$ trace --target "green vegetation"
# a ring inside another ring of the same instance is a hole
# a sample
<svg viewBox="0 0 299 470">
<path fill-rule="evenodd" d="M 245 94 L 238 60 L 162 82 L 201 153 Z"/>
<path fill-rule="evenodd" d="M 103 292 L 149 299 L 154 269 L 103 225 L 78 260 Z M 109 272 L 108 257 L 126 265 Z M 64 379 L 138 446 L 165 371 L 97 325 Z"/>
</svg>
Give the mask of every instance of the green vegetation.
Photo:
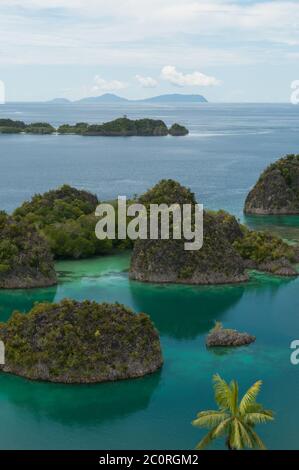
<svg viewBox="0 0 299 470">
<path fill-rule="evenodd" d="M 228 449 L 233 450 L 241 450 L 246 448 L 253 449 L 266 449 L 264 444 L 254 429 L 256 425 L 267 423 L 274 420 L 273 411 L 264 409 L 262 405 L 257 403 L 256 400 L 261 388 L 262 382 L 258 381 L 249 388 L 239 402 L 239 389 L 237 381 L 233 381 L 229 384 L 217 374 L 213 376 L 215 396 L 215 400 L 218 406 L 218 410 L 209 410 L 198 413 L 197 418 L 191 423 L 197 427 L 210 429 L 207 435 L 197 444 L 197 449 L 201 450 L 205 448 L 218 438 L 225 438 Z"/>
<path fill-rule="evenodd" d="M 94 215 L 96 207 L 99 203 L 97 196 L 83 190 L 79 190 L 68 185 L 63 185 L 62 187 L 42 194 L 38 194 L 33 197 L 31 201 L 24 202 L 13 214 L 16 219 L 23 219 L 37 227 L 42 235 L 46 238 L 53 254 L 57 259 L 77 259 L 110 253 L 115 250 L 122 250 L 133 247 L 131 240 L 100 240 L 95 237 L 95 227 L 98 220 Z"/>
<path fill-rule="evenodd" d="M 169 134 L 173 136 L 184 136 L 188 134 L 189 132 L 187 128 L 183 126 L 176 123 L 172 125 L 169 130 Z"/>
<path fill-rule="evenodd" d="M 65 124 L 58 127 L 57 132 L 60 134 L 76 134 L 81 135 L 88 129 L 89 125 L 88 123 L 80 122 L 81 123 L 77 123 L 74 125 Z"/>
<path fill-rule="evenodd" d="M 79 302 L 66 299 L 57 304 L 38 304 L 26 315 L 16 311 L 6 323 L 0 323 L 0 337 L 6 347 L 6 360 L 3 368 L 4 372 L 9 372 L 26 377 L 30 379 L 69 383 L 89 383 L 138 377 L 151 373 L 161 367 L 163 362 L 158 334 L 148 316 L 142 313 L 137 315 L 127 308 L 119 304 L 99 304 L 95 302 L 87 301 Z"/>
<path fill-rule="evenodd" d="M 40 236 L 34 226 L 25 220 L 17 220 L 9 216 L 4 212 L 0 212 L 0 288 L 16 288 L 39 287 L 56 284 L 56 276 L 52 257 L 46 240 Z"/>
<path fill-rule="evenodd" d="M 293 247 L 287 244 L 281 239 L 269 233 L 263 232 L 251 231 L 244 227 L 244 235 L 234 242 L 234 246 L 241 255 L 243 259 L 252 261 L 259 264 L 268 261 L 275 261 L 284 258 L 292 262 L 296 261 L 295 251 Z"/>
<path fill-rule="evenodd" d="M 51 134 L 55 132 L 56 131 L 54 127 L 48 123 L 42 122 L 38 122 L 36 123 L 32 123 L 26 126 L 25 131 L 26 133 L 35 134 Z"/>
<path fill-rule="evenodd" d="M 27 124 L 21 121 L 14 121 L 10 119 L 0 119 L 0 133 L 18 133 L 23 132 L 33 134 L 51 134 L 55 132 L 62 135 L 71 134 L 75 134 L 85 136 L 154 136 L 179 135 L 184 135 L 188 134 L 188 130 L 183 126 L 176 123 L 168 129 L 165 123 L 161 120 L 147 119 L 130 120 L 125 116 L 112 121 L 99 124 L 89 124 L 84 122 L 80 122 L 75 124 L 62 124 L 56 129 L 50 124 L 46 122 L 39 122 Z"/>
<path fill-rule="evenodd" d="M 79 190 L 68 185 L 64 185 L 55 190 L 51 190 L 43 194 L 36 194 L 31 201 L 27 201 L 14 211 L 14 216 L 19 216 L 31 222 L 35 223 L 40 227 L 54 223 L 61 222 L 71 219 L 76 219 L 83 215 L 93 213 L 99 202 L 97 196 L 83 190 Z"/>
<path fill-rule="evenodd" d="M 134 244 L 130 273 L 132 279 L 151 282 L 167 282 L 195 284 L 216 284 L 248 281 L 247 269 L 256 269 L 280 276 L 296 276 L 298 271 L 291 265 L 298 260 L 298 250 L 286 244 L 279 238 L 266 233 L 251 231 L 240 224 L 234 216 L 222 210 L 217 212 L 211 211 L 205 211 L 203 215 L 204 236 L 201 250 L 186 251 L 184 247 L 185 239 L 173 239 L 171 219 L 170 223 L 170 240 L 137 240 Z M 149 207 L 150 204 L 189 204 L 193 207 L 196 202 L 194 195 L 191 191 L 172 180 L 162 180 L 139 198 L 139 202 Z M 194 229 L 194 212 L 192 218 L 192 229 Z"/>
<path fill-rule="evenodd" d="M 82 135 L 114 136 L 164 136 L 168 134 L 168 129 L 164 122 L 160 120 L 145 119 L 135 120 L 131 120 L 125 117 L 109 122 L 98 125 L 89 125 L 87 129 Z"/>
<path fill-rule="evenodd" d="M 252 214 L 299 214 L 299 155 L 292 154 L 280 159 L 268 167 L 261 175 L 257 183 L 247 196 L 244 209 L 245 213 Z"/>
<path fill-rule="evenodd" d="M 10 119 L 0 119 L 0 134 L 12 134 L 19 133 L 25 130 L 26 124 L 22 121 L 14 121 Z"/>
<path fill-rule="evenodd" d="M 169 205 L 176 203 L 179 204 L 195 204 L 196 202 L 194 193 L 190 191 L 190 189 L 183 186 L 178 182 L 174 180 L 170 179 L 163 179 L 158 182 L 155 186 L 139 197 L 139 202 L 147 206 L 150 204 L 161 204 L 163 203 Z"/>
<path fill-rule="evenodd" d="M 170 234 L 170 240 L 135 240 L 131 262 L 130 275 L 132 279 L 151 282 L 166 282 L 196 284 L 216 284 L 247 281 L 244 263 L 241 257 L 232 245 L 225 233 L 223 218 L 212 213 L 205 212 L 203 221 L 204 227 L 204 241 L 202 249 L 190 251 L 185 250 L 186 239 L 173 239 L 172 230 Z M 193 207 L 192 216 L 192 222 L 194 226 L 194 206 L 196 202 L 194 195 L 189 189 L 182 186 L 177 182 L 172 180 L 163 180 L 139 198 L 139 202 L 146 205 L 153 204 L 189 204 Z"/>
<path fill-rule="evenodd" d="M 48 241 L 52 252 L 57 259 L 78 259 L 111 253 L 116 244 L 113 240 L 100 240 L 95 237 L 95 227 L 98 220 L 92 213 L 88 215 L 81 216 L 77 219 L 69 219 L 62 223 L 55 223 L 45 226 L 42 231 Z"/>
</svg>

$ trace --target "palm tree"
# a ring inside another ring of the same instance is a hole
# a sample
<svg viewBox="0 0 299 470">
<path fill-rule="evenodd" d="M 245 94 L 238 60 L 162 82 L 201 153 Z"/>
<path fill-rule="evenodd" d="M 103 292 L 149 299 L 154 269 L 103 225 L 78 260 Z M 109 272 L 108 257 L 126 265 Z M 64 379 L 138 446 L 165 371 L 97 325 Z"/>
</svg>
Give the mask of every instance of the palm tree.
<svg viewBox="0 0 299 470">
<path fill-rule="evenodd" d="M 210 429 L 208 433 L 198 444 L 196 448 L 200 450 L 204 449 L 214 440 L 220 437 L 225 437 L 228 449 L 233 450 L 238 450 L 246 448 L 266 450 L 265 445 L 254 430 L 255 424 L 262 424 L 274 420 L 274 416 L 272 411 L 264 409 L 261 405 L 256 402 L 256 398 L 260 391 L 262 381 L 258 381 L 251 386 L 239 403 L 239 396 L 238 383 L 234 380 L 229 384 L 217 374 L 213 376 L 215 395 L 215 400 L 219 408 L 218 410 L 210 410 L 199 412 L 196 419 L 191 423 L 195 426 Z"/>
</svg>

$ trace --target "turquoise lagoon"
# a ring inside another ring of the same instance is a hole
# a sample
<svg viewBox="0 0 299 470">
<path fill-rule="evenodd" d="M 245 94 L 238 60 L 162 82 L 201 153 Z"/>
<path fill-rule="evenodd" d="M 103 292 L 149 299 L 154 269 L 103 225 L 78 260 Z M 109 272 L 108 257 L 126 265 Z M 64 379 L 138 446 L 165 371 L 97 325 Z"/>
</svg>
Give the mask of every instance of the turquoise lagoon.
<svg viewBox="0 0 299 470">
<path fill-rule="evenodd" d="M 276 411 L 276 421 L 272 424 L 259 429 L 269 448 L 298 448 L 297 427 L 299 416 L 297 401 L 299 386 L 299 368 L 290 364 L 290 342 L 299 337 L 299 306 L 298 289 L 299 279 L 289 280 L 253 273 L 249 283 L 231 286 L 205 287 L 144 284 L 128 280 L 129 254 L 87 260 L 56 263 L 60 281 L 57 288 L 1 292 L 0 315 L 3 321 L 10 316 L 13 307 L 25 312 L 37 301 L 58 301 L 65 297 L 124 303 L 137 311 L 148 312 L 160 333 L 165 362 L 160 372 L 140 379 L 86 386 L 62 385 L 32 382 L 18 377 L 0 374 L 0 398 L 1 402 L 0 443 L 1 449 L 134 449 L 193 449 L 203 432 L 192 427 L 190 423 L 198 410 L 214 407 L 211 388 L 211 376 L 217 372 L 227 379 L 238 378 L 242 390 L 258 379 L 263 379 L 264 383 L 261 399 L 264 404 Z M 256 344 L 235 350 L 208 351 L 205 347 L 205 336 L 216 320 L 221 321 L 226 326 L 248 331 L 257 336 Z M 215 448 L 221 448 L 220 442 Z"/>
</svg>

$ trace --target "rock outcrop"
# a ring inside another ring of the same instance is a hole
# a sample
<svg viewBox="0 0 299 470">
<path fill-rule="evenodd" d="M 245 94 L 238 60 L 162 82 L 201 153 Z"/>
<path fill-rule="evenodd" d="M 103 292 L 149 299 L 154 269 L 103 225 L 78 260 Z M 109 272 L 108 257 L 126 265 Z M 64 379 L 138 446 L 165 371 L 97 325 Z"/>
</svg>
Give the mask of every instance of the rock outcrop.
<svg viewBox="0 0 299 470">
<path fill-rule="evenodd" d="M 176 123 L 169 128 L 169 134 L 173 136 L 184 136 L 189 134 L 189 132 L 187 128 L 186 127 Z"/>
<path fill-rule="evenodd" d="M 291 214 L 299 214 L 299 155 L 289 155 L 272 164 L 263 172 L 255 186 L 249 193 L 245 202 L 244 212 L 247 214 L 268 215 Z"/>
<path fill-rule="evenodd" d="M 0 339 L 5 343 L 5 364 L 1 370 L 34 380 L 67 383 L 92 383 L 125 379 L 139 377 L 152 373 L 161 367 L 163 362 L 159 337 L 149 317 L 143 313 L 135 314 L 130 310 L 119 304 L 100 304 L 89 301 L 78 302 L 66 299 L 58 304 L 38 304 L 26 315 L 17 312 L 5 323 L 0 323 Z"/>
<path fill-rule="evenodd" d="M 131 262 L 130 273 L 131 279 L 145 282 L 197 284 L 220 284 L 244 282 L 248 279 L 247 269 L 256 269 L 277 275 L 288 276 L 294 276 L 298 274 L 293 265 L 297 259 L 294 247 L 289 246 L 279 238 L 267 233 L 252 231 L 239 223 L 234 216 L 224 211 L 213 212 L 205 211 L 203 217 L 203 245 L 201 249 L 196 251 L 186 251 L 184 247 L 185 239 L 178 240 L 173 238 L 170 229 L 170 240 L 154 239 L 140 239 L 135 241 Z M 139 202 L 149 208 L 150 204 L 180 204 L 178 205 L 189 204 L 194 207 L 196 201 L 193 193 L 173 180 L 162 180 L 153 188 L 139 198 Z"/>
<path fill-rule="evenodd" d="M 289 277 L 292 276 L 298 276 L 298 273 L 294 265 L 298 260 L 298 255 L 297 248 L 286 243 L 278 237 L 267 232 L 252 231 L 245 227 L 243 227 L 243 236 L 236 239 L 233 244 L 245 262 L 245 266 L 249 269 L 254 269 L 276 275 Z"/>
<path fill-rule="evenodd" d="M 46 240 L 39 234 L 34 226 L 22 220 L 16 220 L 3 212 L 0 215 L 0 288 L 14 289 L 17 288 L 23 288 L 44 287 L 53 285 L 57 283 L 57 279 L 54 267 L 53 258 Z"/>
<path fill-rule="evenodd" d="M 131 279 L 147 282 L 197 284 L 219 284 L 245 282 L 248 278 L 242 258 L 229 240 L 221 217 L 214 213 L 204 212 L 204 236 L 203 247 L 196 251 L 186 251 L 184 247 L 185 239 L 155 240 L 143 240 L 139 239 L 135 242 L 131 261 L 130 274 Z M 138 201 L 147 206 L 151 204 L 191 204 L 193 207 L 196 202 L 194 194 L 173 180 L 163 180 L 142 196 Z"/>
<path fill-rule="evenodd" d="M 236 330 L 232 329 L 227 329 L 223 328 L 221 324 L 217 323 L 216 325 L 210 332 L 206 339 L 206 347 L 236 347 L 241 346 L 248 345 L 252 343 L 256 340 L 255 336 L 250 335 L 247 333 L 241 333 Z"/>
</svg>

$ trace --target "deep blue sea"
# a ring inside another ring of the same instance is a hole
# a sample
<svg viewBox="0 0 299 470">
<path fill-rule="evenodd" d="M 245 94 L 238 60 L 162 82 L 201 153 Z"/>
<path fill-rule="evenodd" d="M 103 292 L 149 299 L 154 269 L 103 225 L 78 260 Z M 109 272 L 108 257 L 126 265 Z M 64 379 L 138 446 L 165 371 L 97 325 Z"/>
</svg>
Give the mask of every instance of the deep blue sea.
<svg viewBox="0 0 299 470">
<path fill-rule="evenodd" d="M 128 279 L 129 255 L 125 253 L 115 256 L 76 261 L 57 262 L 59 285 L 45 289 L 0 291 L 0 321 L 6 321 L 15 309 L 26 312 L 38 301 L 58 301 L 65 297 L 124 303 L 135 310 L 148 313 L 159 330 L 165 363 L 161 371 L 140 379 L 93 385 L 66 385 L 32 382 L 22 378 L 0 373 L 0 449 L 192 449 L 203 435 L 203 431 L 191 427 L 191 421 L 199 411 L 213 408 L 212 374 L 218 372 L 227 380 L 238 379 L 241 394 L 258 378 L 264 381 L 260 401 L 276 413 L 274 423 L 256 428 L 269 449 L 299 449 L 298 421 L 299 367 L 290 363 L 290 342 L 299 338 L 299 278 L 285 279 L 252 272 L 248 284 L 225 286 L 186 286 L 142 284 Z M 176 121 L 191 129 L 188 137 L 122 138 L 65 136 L 0 135 L 0 208 L 10 211 L 37 192 L 42 192 L 65 183 L 96 192 L 102 200 L 142 192 L 162 178 L 175 178 L 192 189 L 204 206 L 215 209 L 224 208 L 241 217 L 245 196 L 263 168 L 283 154 L 299 152 L 299 107 L 288 105 L 226 105 L 203 104 L 186 108 L 141 106 L 116 107 L 98 106 L 10 104 L 0 107 L 0 116 L 30 121 L 48 121 L 55 125 L 79 121 L 100 122 L 127 114 L 130 118 L 147 117 L 160 118 L 171 124 Z M 221 321 L 224 326 L 256 335 L 256 342 L 248 347 L 210 352 L 205 346 L 205 337 L 216 321 Z M 268 228 L 291 240 L 299 241 L 299 217 L 252 218 L 244 221 L 260 228 Z M 214 448 L 223 448 L 224 442 L 215 443 Z"/>
<path fill-rule="evenodd" d="M 37 192 L 42 192 L 66 183 L 97 193 L 102 200 L 114 198 L 118 195 L 130 196 L 141 193 L 162 178 L 173 178 L 190 187 L 204 206 L 213 209 L 224 208 L 240 216 L 245 196 L 261 172 L 270 162 L 287 153 L 299 153 L 299 107 L 290 104 L 280 105 L 202 104 L 185 107 L 140 105 L 129 104 L 125 106 L 93 105 L 8 104 L 0 106 L 0 118 L 5 117 L 22 120 L 26 122 L 45 121 L 57 126 L 63 123 L 74 123 L 79 121 L 98 122 L 110 120 L 125 114 L 130 118 L 146 117 L 163 119 L 168 125 L 177 122 L 186 125 L 190 132 L 188 137 L 129 137 L 121 138 L 65 136 L 0 135 L 0 208 L 10 211 Z"/>
</svg>

